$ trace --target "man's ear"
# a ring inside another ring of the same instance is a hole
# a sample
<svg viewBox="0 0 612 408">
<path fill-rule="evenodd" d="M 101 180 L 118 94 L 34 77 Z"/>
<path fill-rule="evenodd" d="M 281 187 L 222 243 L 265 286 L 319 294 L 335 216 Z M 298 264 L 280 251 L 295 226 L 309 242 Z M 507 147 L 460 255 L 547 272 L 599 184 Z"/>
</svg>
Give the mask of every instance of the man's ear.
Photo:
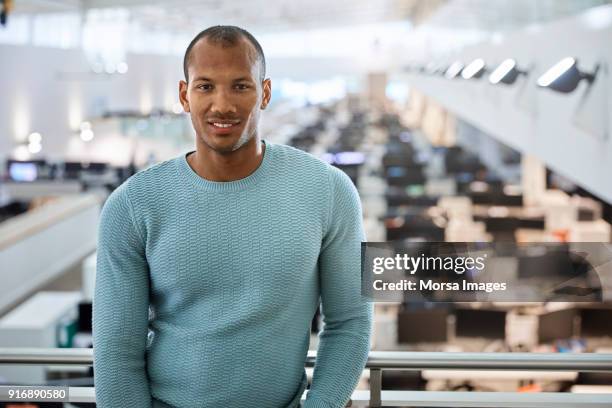
<svg viewBox="0 0 612 408">
<path fill-rule="evenodd" d="M 184 111 L 188 113 L 190 112 L 190 108 L 188 99 L 187 98 L 187 91 L 188 85 L 185 81 L 181 80 L 179 83 L 179 98 L 180 102 L 183 107 Z"/>
<path fill-rule="evenodd" d="M 263 94 L 262 102 L 260 107 L 262 110 L 266 108 L 270 101 L 271 97 L 271 81 L 268 77 L 268 79 L 264 79 L 262 82 Z"/>
</svg>

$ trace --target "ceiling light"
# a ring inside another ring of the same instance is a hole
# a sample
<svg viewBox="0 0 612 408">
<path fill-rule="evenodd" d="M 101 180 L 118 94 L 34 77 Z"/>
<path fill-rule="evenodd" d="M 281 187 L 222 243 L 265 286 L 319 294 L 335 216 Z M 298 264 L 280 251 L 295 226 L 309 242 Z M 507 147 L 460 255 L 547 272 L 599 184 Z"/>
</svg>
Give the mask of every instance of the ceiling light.
<svg viewBox="0 0 612 408">
<path fill-rule="evenodd" d="M 473 61 L 469 64 L 463 70 L 461 75 L 464 79 L 481 78 L 483 74 L 484 74 L 486 70 L 486 66 L 484 60 L 479 58 Z"/>
<path fill-rule="evenodd" d="M 567 57 L 557 63 L 541 76 L 537 81 L 538 87 L 544 87 L 562 93 L 572 93 L 583 79 L 587 81 L 587 86 L 578 102 L 578 106 L 572 120 L 575 125 L 590 134 L 604 140 L 609 137 L 609 88 L 606 81 L 608 69 L 606 61 L 599 61 L 592 72 L 584 72 L 579 69 L 577 58 Z"/>
<path fill-rule="evenodd" d="M 105 66 L 105 72 L 108 74 L 114 74 L 116 71 L 116 67 L 115 65 L 111 63 L 107 63 Z"/>
<path fill-rule="evenodd" d="M 490 84 L 496 84 L 501 83 L 509 85 L 513 84 L 521 74 L 526 76 L 527 72 L 518 68 L 517 63 L 514 59 L 506 59 L 493 71 L 489 77 Z"/>
<path fill-rule="evenodd" d="M 28 144 L 28 151 L 33 154 L 39 153 L 41 151 L 42 147 L 40 143 L 32 143 Z"/>
<path fill-rule="evenodd" d="M 431 62 L 425 66 L 424 71 L 426 74 L 431 75 L 444 75 L 448 68 L 448 66 L 439 63 Z"/>
<path fill-rule="evenodd" d="M 425 67 L 425 73 L 431 75 L 432 75 L 436 72 L 437 68 L 437 65 L 433 62 L 429 62 Z"/>
<path fill-rule="evenodd" d="M 124 74 L 128 72 L 128 64 L 125 62 L 120 62 L 119 64 L 118 62 L 116 69 L 119 74 Z"/>
<path fill-rule="evenodd" d="M 427 74 L 432 75 L 441 75 L 443 76 L 448 69 L 448 65 L 432 63 L 430 63 L 429 65 L 428 63 L 426 70 L 427 70 Z"/>
<path fill-rule="evenodd" d="M 585 79 L 591 84 L 595 78 L 597 69 L 592 73 L 581 72 L 577 67 L 577 60 L 572 57 L 567 57 L 562 60 L 552 67 L 539 78 L 537 82 L 538 86 L 548 88 L 563 93 L 569 93 L 575 90 L 581 80 Z"/>
<path fill-rule="evenodd" d="M 460 74 L 464 67 L 464 64 L 458 61 L 457 61 L 452 64 L 448 68 L 445 73 L 445 77 L 449 79 L 451 79 L 455 78 Z"/>
<path fill-rule="evenodd" d="M 94 132 L 90 129 L 84 129 L 86 130 L 82 130 L 80 134 L 80 137 L 82 141 L 87 142 L 91 141 L 94 137 Z"/>
<path fill-rule="evenodd" d="M 42 139 L 42 138 L 41 134 L 37 132 L 34 132 L 30 134 L 28 138 L 29 143 L 34 144 L 40 144 Z"/>
</svg>

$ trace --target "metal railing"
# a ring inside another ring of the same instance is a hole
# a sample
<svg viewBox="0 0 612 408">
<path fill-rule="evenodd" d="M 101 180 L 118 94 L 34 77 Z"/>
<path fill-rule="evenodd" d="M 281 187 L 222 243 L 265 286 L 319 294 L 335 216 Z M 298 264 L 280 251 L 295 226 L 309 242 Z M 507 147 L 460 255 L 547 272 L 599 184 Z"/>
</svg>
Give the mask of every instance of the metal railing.
<svg viewBox="0 0 612 408">
<path fill-rule="evenodd" d="M 416 407 L 500 407 L 511 408 L 515 407 L 596 408 L 612 407 L 612 394 L 581 394 L 545 392 L 541 393 L 476 392 L 392 391 L 382 391 L 382 370 L 516 370 L 590 372 L 612 372 L 612 354 L 586 353 L 579 354 L 567 353 L 460 353 L 438 352 L 392 352 L 372 351 L 369 356 L 366 366 L 370 373 L 370 391 L 355 391 L 352 397 L 352 407 L 361 407 L 407 406 Z M 93 349 L 47 349 L 25 348 L 0 348 L 0 364 L 21 365 L 74 365 L 85 366 L 93 364 Z M 95 391 L 93 387 L 69 387 L 69 402 L 95 402 Z M 311 351 L 308 355 L 305 365 L 313 368 L 317 354 Z"/>
</svg>

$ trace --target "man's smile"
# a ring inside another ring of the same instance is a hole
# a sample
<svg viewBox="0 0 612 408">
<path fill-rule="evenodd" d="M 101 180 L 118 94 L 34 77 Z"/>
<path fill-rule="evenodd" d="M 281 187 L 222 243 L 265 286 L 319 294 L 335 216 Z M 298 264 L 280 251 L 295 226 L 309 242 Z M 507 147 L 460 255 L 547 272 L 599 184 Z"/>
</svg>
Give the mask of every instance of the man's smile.
<svg viewBox="0 0 612 408">
<path fill-rule="evenodd" d="M 211 119 L 207 121 L 210 129 L 217 134 L 226 134 L 231 132 L 235 128 L 239 126 L 241 122 L 240 120 L 223 120 Z"/>
</svg>

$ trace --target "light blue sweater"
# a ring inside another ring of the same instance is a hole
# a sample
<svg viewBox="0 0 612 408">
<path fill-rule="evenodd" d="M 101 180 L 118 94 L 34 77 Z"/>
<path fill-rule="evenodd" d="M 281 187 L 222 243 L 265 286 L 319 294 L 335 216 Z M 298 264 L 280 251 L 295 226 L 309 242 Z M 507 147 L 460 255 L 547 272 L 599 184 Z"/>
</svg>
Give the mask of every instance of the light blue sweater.
<svg viewBox="0 0 612 408">
<path fill-rule="evenodd" d="M 95 385 L 98 408 L 201 407 L 297 407 L 306 384 L 304 364 L 308 348 L 311 319 L 321 299 L 325 325 L 320 340 L 312 387 L 302 407 L 343 407 L 357 383 L 368 355 L 372 308 L 360 294 L 360 243 L 364 238 L 359 197 L 349 178 L 342 172 L 294 148 L 265 142 L 264 158 L 258 169 L 246 178 L 226 183 L 205 180 L 192 170 L 183 155 L 137 173 L 110 195 L 101 213 L 93 320 Z"/>
</svg>

